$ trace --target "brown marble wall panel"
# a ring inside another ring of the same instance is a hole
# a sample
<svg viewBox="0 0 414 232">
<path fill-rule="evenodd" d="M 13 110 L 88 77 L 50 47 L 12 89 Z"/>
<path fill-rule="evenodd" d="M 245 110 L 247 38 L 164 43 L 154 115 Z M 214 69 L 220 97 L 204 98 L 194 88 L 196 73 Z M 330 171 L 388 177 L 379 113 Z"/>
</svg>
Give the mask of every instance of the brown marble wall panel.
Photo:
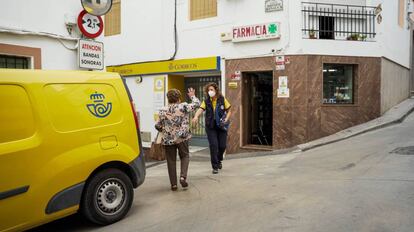
<svg viewBox="0 0 414 232">
<path fill-rule="evenodd" d="M 306 55 L 286 56 L 290 61 L 284 71 L 276 71 L 274 57 L 243 59 L 226 61 L 226 86 L 230 80 L 230 76 L 236 71 L 248 72 L 257 71 L 273 71 L 274 75 L 273 140 L 273 147 L 277 149 L 290 147 L 326 136 L 355 125 L 374 119 L 380 115 L 380 92 L 381 58 Z M 355 104 L 346 106 L 326 106 L 322 105 L 323 93 L 323 63 L 336 63 L 353 64 L 357 67 L 355 75 Z M 240 137 L 243 133 L 242 122 L 242 84 L 240 80 L 238 89 L 227 89 L 226 94 L 233 106 L 232 126 L 229 132 L 228 145 L 228 153 L 242 152 L 247 150 L 241 148 Z M 288 86 L 290 90 L 290 99 L 277 98 L 278 76 L 288 76 Z"/>
<path fill-rule="evenodd" d="M 380 59 L 374 58 L 360 58 L 361 60 L 358 66 L 358 99 L 357 104 L 359 107 L 359 113 L 360 115 L 358 123 L 362 123 L 373 119 L 379 116 L 380 108 L 380 100 L 381 82 L 380 84 L 381 76 L 381 63 Z"/>
<path fill-rule="evenodd" d="M 320 105 L 311 105 L 309 104 L 307 108 L 307 132 L 308 138 L 307 136 L 307 141 L 310 141 L 323 137 L 322 131 L 321 128 L 321 114 L 322 110 Z"/>
<path fill-rule="evenodd" d="M 321 105 L 322 97 L 322 84 L 323 80 L 322 77 L 323 73 L 322 66 L 322 57 L 320 56 L 308 56 L 307 69 L 308 91 L 307 89 L 308 94 L 307 99 L 308 97 L 308 105 L 313 107 L 314 106 L 319 106 Z"/>
<path fill-rule="evenodd" d="M 303 56 L 289 56 L 290 64 L 286 64 L 287 69 L 288 83 L 290 91 L 291 97 L 290 96 L 292 106 L 306 106 L 308 102 L 307 97 L 308 99 L 308 82 L 307 61 L 307 57 Z"/>
<path fill-rule="evenodd" d="M 321 132 L 322 136 L 327 136 L 352 126 L 358 122 L 359 113 L 358 115 L 358 107 L 333 107 L 323 107 L 321 113 Z"/>
<path fill-rule="evenodd" d="M 307 121 L 308 121 L 307 112 L 308 109 L 306 105 L 301 105 L 303 106 L 293 106 L 291 110 L 293 112 L 292 115 L 292 141 L 291 141 L 293 145 L 299 144 L 306 143 L 308 138 Z"/>
<path fill-rule="evenodd" d="M 307 97 L 308 101 L 307 108 L 307 141 L 315 140 L 323 136 L 321 128 L 321 112 L 322 90 L 322 85 L 323 81 L 322 76 L 323 75 L 322 68 L 322 56 L 307 56 L 308 61 L 306 66 L 308 74 L 307 78 L 308 82 L 308 93 Z"/>
<path fill-rule="evenodd" d="M 238 152 L 240 144 L 241 129 L 240 125 L 241 125 L 240 117 L 241 113 L 241 94 L 242 92 L 238 89 L 228 89 L 226 92 L 226 98 L 230 101 L 232 114 L 231 119 L 231 124 L 229 128 L 228 135 L 227 147 L 227 152 L 230 153 L 234 153 Z"/>
<path fill-rule="evenodd" d="M 273 129 L 274 137 L 276 137 L 276 144 L 274 144 L 274 147 L 278 148 L 282 148 L 289 147 L 292 145 L 293 129 L 293 118 L 291 117 L 292 113 L 292 107 L 287 105 L 281 105 L 283 106 L 278 106 L 274 107 L 274 115 L 276 115 L 276 119 L 274 119 L 274 124 Z"/>
</svg>

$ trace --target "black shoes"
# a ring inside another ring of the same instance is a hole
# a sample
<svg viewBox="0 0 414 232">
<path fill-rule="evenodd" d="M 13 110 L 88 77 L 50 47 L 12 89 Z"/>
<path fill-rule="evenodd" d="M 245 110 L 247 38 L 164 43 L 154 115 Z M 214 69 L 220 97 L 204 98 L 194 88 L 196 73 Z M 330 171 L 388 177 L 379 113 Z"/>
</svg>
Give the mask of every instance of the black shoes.
<svg viewBox="0 0 414 232">
<path fill-rule="evenodd" d="M 187 188 L 188 187 L 188 183 L 186 182 L 186 178 L 184 177 L 180 177 L 180 183 L 183 188 Z"/>
<path fill-rule="evenodd" d="M 220 172 L 217 170 L 222 169 L 222 165 L 221 161 L 218 165 L 218 166 L 215 170 L 214 167 L 212 172 L 213 174 L 217 174 Z"/>
<path fill-rule="evenodd" d="M 171 188 L 172 191 L 177 191 L 178 189 L 177 185 L 172 185 Z"/>
</svg>

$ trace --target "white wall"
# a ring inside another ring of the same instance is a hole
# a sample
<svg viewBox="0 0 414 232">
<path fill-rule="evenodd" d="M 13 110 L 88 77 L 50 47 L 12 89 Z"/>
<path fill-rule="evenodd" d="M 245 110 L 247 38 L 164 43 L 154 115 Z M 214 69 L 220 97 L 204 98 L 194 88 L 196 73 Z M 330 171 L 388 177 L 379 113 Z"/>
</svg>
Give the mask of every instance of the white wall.
<svg viewBox="0 0 414 232">
<path fill-rule="evenodd" d="M 66 49 L 58 40 L 45 37 L 33 36 L 26 36 L 16 35 L 5 33 L 0 33 L 0 43 L 13 45 L 33 47 L 37 48 L 41 48 L 41 53 L 42 69 L 57 70 L 74 70 L 78 69 L 77 58 L 77 51 L 71 50 Z M 76 44 L 76 42 L 66 41 L 61 41 L 69 46 L 74 47 Z M 0 55 L 2 52 L 0 49 Z"/>
<path fill-rule="evenodd" d="M 2 2 L 0 9 L 0 30 L 9 29 L 13 29 L 17 31 L 25 30 L 25 31 L 50 33 L 69 38 L 79 38 L 80 34 L 76 32 L 71 36 L 68 32 L 65 26 L 65 14 L 70 15 L 76 19 L 82 8 L 81 4 L 79 0 L 67 0 L 63 1 L 49 0 L 15 0 Z M 42 62 L 42 69 L 78 69 L 77 50 L 66 49 L 62 42 L 68 47 L 73 49 L 76 45 L 76 41 L 62 39 L 61 41 L 44 36 L 34 35 L 21 35 L 10 33 L 0 32 L 0 43 L 23 46 L 41 48 Z M 101 37 L 96 40 L 100 40 Z"/>
<path fill-rule="evenodd" d="M 409 70 L 397 64 L 386 59 L 382 59 L 381 72 L 381 115 L 393 107 L 395 105 L 396 105 L 409 97 Z"/>
<path fill-rule="evenodd" d="M 409 63 L 410 41 L 410 32 L 408 28 L 407 14 L 404 15 L 404 21 L 405 23 L 402 29 L 398 24 L 398 15 L 399 17 L 398 3 L 399 1 L 395 0 L 391 1 L 387 0 L 370 0 L 369 3 L 374 6 L 382 4 L 382 12 L 383 20 L 382 24 L 378 25 L 378 33 L 379 49 L 383 56 L 391 60 L 408 68 L 410 67 Z"/>
<path fill-rule="evenodd" d="M 136 77 L 130 77 L 126 78 L 126 82 L 134 102 L 136 110 L 139 113 L 140 127 L 141 132 L 151 132 L 151 141 L 154 141 L 157 132 L 155 129 L 154 113 L 158 113 L 158 111 L 154 105 L 154 77 L 160 77 L 160 75 L 156 76 L 144 76 L 141 83 L 137 83 L 135 80 Z M 143 147 L 150 147 L 152 143 L 143 141 Z M 164 85 L 166 84 L 167 76 L 164 76 L 165 80 Z M 165 102 L 165 91 L 163 94 Z"/>
<path fill-rule="evenodd" d="M 121 19 L 121 34 L 110 36 L 104 38 L 106 49 L 108 53 L 107 58 L 107 65 L 131 63 L 131 62 L 157 60 L 170 58 L 174 52 L 173 40 L 174 36 L 173 31 L 174 20 L 173 13 L 174 1 L 162 0 L 152 1 L 121 0 L 121 10 L 122 14 Z"/>
<path fill-rule="evenodd" d="M 218 17 L 201 20 L 189 21 L 188 0 L 178 0 L 178 27 L 179 47 L 176 59 L 213 56 L 218 55 L 227 58 L 238 58 L 271 54 L 272 49 L 281 50 L 286 54 L 314 54 L 386 57 L 404 66 L 409 67 L 409 32 L 406 28 L 402 29 L 398 26 L 397 20 L 398 16 L 397 1 L 375 0 L 367 0 L 367 4 L 375 6 L 379 3 L 383 2 L 383 23 L 377 27 L 377 42 L 340 41 L 310 40 L 302 38 L 302 24 L 301 1 L 284 0 L 284 11 L 268 13 L 264 13 L 264 0 L 218 0 Z M 109 53 L 107 57 L 107 65 L 111 65 L 169 58 L 173 51 L 173 1 L 169 0 L 151 1 L 144 1 L 122 0 L 122 34 L 118 36 L 106 37 L 107 47 Z M 225 42 L 220 42 L 220 33 L 225 32 L 231 32 L 232 27 L 236 25 L 247 25 L 275 21 L 281 22 L 282 39 L 278 40 L 259 41 L 239 43 Z M 328 1 L 341 4 L 350 2 L 343 0 Z M 366 1 L 360 0 L 353 0 L 353 4 Z"/>
</svg>

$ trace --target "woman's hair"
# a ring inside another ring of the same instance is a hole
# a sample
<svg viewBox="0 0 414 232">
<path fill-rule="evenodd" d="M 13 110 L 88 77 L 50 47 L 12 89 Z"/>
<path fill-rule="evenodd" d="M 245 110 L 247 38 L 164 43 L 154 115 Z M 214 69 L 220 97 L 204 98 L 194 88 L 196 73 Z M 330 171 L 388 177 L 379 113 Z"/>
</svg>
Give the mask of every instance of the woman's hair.
<svg viewBox="0 0 414 232">
<path fill-rule="evenodd" d="M 181 97 L 181 92 L 179 90 L 175 89 L 172 89 L 167 92 L 168 103 L 171 104 L 178 103 Z"/>
<path fill-rule="evenodd" d="M 206 97 L 209 97 L 208 92 L 209 87 L 213 87 L 214 88 L 216 92 L 216 96 L 217 98 L 221 96 L 222 96 L 222 95 L 218 86 L 215 82 L 212 82 L 208 83 L 206 86 L 205 84 L 204 90 Z"/>
</svg>

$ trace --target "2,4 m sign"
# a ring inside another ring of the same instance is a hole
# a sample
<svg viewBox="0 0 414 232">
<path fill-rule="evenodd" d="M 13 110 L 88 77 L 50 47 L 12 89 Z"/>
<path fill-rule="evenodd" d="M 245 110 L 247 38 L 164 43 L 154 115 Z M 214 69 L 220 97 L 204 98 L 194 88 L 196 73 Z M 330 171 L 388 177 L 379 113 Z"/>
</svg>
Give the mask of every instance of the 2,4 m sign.
<svg viewBox="0 0 414 232">
<path fill-rule="evenodd" d="M 78 51 L 79 55 L 79 67 L 82 68 L 91 69 L 102 70 L 104 67 L 104 59 L 103 57 L 104 53 L 103 48 L 104 50 L 103 44 L 104 43 L 87 40 L 79 40 L 79 47 Z"/>
</svg>

